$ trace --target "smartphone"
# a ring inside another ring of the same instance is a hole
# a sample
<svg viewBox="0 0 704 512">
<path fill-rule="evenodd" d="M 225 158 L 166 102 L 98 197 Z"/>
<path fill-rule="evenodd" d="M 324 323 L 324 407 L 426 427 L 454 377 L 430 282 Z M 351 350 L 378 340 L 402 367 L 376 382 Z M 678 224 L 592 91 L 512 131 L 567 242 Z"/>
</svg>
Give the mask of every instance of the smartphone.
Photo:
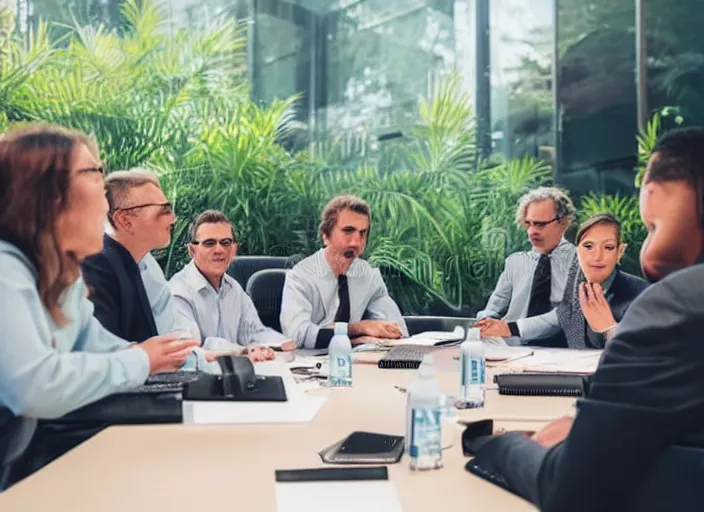
<svg viewBox="0 0 704 512">
<path fill-rule="evenodd" d="M 400 436 L 394 436 L 365 432 L 354 432 L 348 436 L 340 447 L 338 452 L 350 455 L 355 454 L 384 454 L 392 452 L 396 449 L 399 443 L 403 443 L 404 438 Z"/>
</svg>

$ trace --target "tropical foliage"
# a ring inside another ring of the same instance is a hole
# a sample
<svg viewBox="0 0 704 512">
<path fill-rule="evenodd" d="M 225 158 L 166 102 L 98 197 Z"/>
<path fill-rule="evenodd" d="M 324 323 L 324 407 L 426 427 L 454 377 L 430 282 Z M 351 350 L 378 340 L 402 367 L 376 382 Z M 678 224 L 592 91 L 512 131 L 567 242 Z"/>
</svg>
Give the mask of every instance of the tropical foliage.
<svg viewBox="0 0 704 512">
<path fill-rule="evenodd" d="M 166 193 L 174 201 L 178 217 L 172 243 L 161 259 L 169 276 L 186 262 L 187 226 L 195 214 L 207 208 L 223 209 L 235 223 L 241 254 L 308 255 L 318 247 L 317 225 L 320 208 L 336 193 L 354 193 L 366 199 L 373 208 L 373 227 L 366 257 L 383 269 L 391 292 L 407 313 L 473 312 L 483 306 L 509 253 L 527 248 L 526 236 L 514 225 L 515 202 L 526 189 L 550 182 L 550 168 L 541 161 L 529 158 L 492 164 L 478 161 L 475 149 L 474 118 L 469 97 L 461 91 L 458 75 L 450 75 L 431 97 L 418 102 L 417 125 L 391 155 L 367 158 L 355 170 L 341 168 L 333 147 L 324 154 L 314 147 L 294 154 L 280 144 L 301 129 L 295 119 L 296 98 L 275 101 L 264 108 L 249 100 L 244 71 L 246 39 L 240 23 L 225 17 L 209 28 L 167 34 L 163 7 L 151 0 L 127 0 L 122 4 L 120 28 L 77 25 L 58 40 L 51 38 L 52 27 L 41 23 L 25 41 L 11 43 L 0 64 L 0 123 L 46 121 L 79 128 L 95 135 L 109 169 L 148 167 L 159 172 Z M 627 238 L 638 241 L 642 236 L 634 197 L 590 197 L 581 201 L 582 213 L 611 210 L 624 220 Z M 638 243 L 631 243 L 626 264 L 631 268 L 637 262 Z"/>
</svg>

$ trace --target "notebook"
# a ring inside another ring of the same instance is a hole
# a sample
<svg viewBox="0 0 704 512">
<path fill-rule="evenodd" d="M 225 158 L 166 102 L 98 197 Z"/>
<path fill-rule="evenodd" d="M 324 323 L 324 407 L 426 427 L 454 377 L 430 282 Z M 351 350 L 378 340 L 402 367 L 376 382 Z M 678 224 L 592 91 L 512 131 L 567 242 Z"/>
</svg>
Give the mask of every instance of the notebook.
<svg viewBox="0 0 704 512">
<path fill-rule="evenodd" d="M 391 348 L 379 362 L 377 366 L 381 369 L 417 369 L 420 365 L 424 354 L 431 352 L 437 348 L 433 346 L 411 345 L 398 345 Z"/>
<path fill-rule="evenodd" d="M 568 374 L 546 373 L 516 373 L 512 374 L 504 374 L 495 376 L 494 380 L 498 386 L 499 394 L 507 395 L 526 396 L 573 396 L 577 397 L 583 395 L 585 386 L 584 379 L 589 374 Z"/>
</svg>

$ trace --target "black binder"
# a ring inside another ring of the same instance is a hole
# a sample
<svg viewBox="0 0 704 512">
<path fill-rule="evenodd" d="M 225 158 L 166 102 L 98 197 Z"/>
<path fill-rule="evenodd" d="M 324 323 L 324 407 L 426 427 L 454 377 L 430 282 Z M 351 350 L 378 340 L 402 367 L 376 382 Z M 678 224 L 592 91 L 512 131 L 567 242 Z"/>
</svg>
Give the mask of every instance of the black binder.
<svg viewBox="0 0 704 512">
<path fill-rule="evenodd" d="M 584 395 L 585 387 L 585 378 L 589 376 L 588 374 L 530 373 L 517 373 L 513 374 L 504 374 L 495 376 L 494 380 L 498 386 L 499 394 L 507 395 L 526 396 L 571 396 L 578 397 Z"/>
</svg>

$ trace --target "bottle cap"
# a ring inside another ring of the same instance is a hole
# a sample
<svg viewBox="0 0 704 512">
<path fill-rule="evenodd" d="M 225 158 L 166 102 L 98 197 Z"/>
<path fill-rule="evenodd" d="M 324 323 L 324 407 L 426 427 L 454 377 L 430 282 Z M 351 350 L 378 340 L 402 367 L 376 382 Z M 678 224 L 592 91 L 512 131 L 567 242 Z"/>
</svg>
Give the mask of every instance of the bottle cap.
<svg viewBox="0 0 704 512">
<path fill-rule="evenodd" d="M 344 322 L 336 322 L 334 325 L 334 334 L 337 335 L 347 335 L 348 331 L 348 324 Z"/>
</svg>

